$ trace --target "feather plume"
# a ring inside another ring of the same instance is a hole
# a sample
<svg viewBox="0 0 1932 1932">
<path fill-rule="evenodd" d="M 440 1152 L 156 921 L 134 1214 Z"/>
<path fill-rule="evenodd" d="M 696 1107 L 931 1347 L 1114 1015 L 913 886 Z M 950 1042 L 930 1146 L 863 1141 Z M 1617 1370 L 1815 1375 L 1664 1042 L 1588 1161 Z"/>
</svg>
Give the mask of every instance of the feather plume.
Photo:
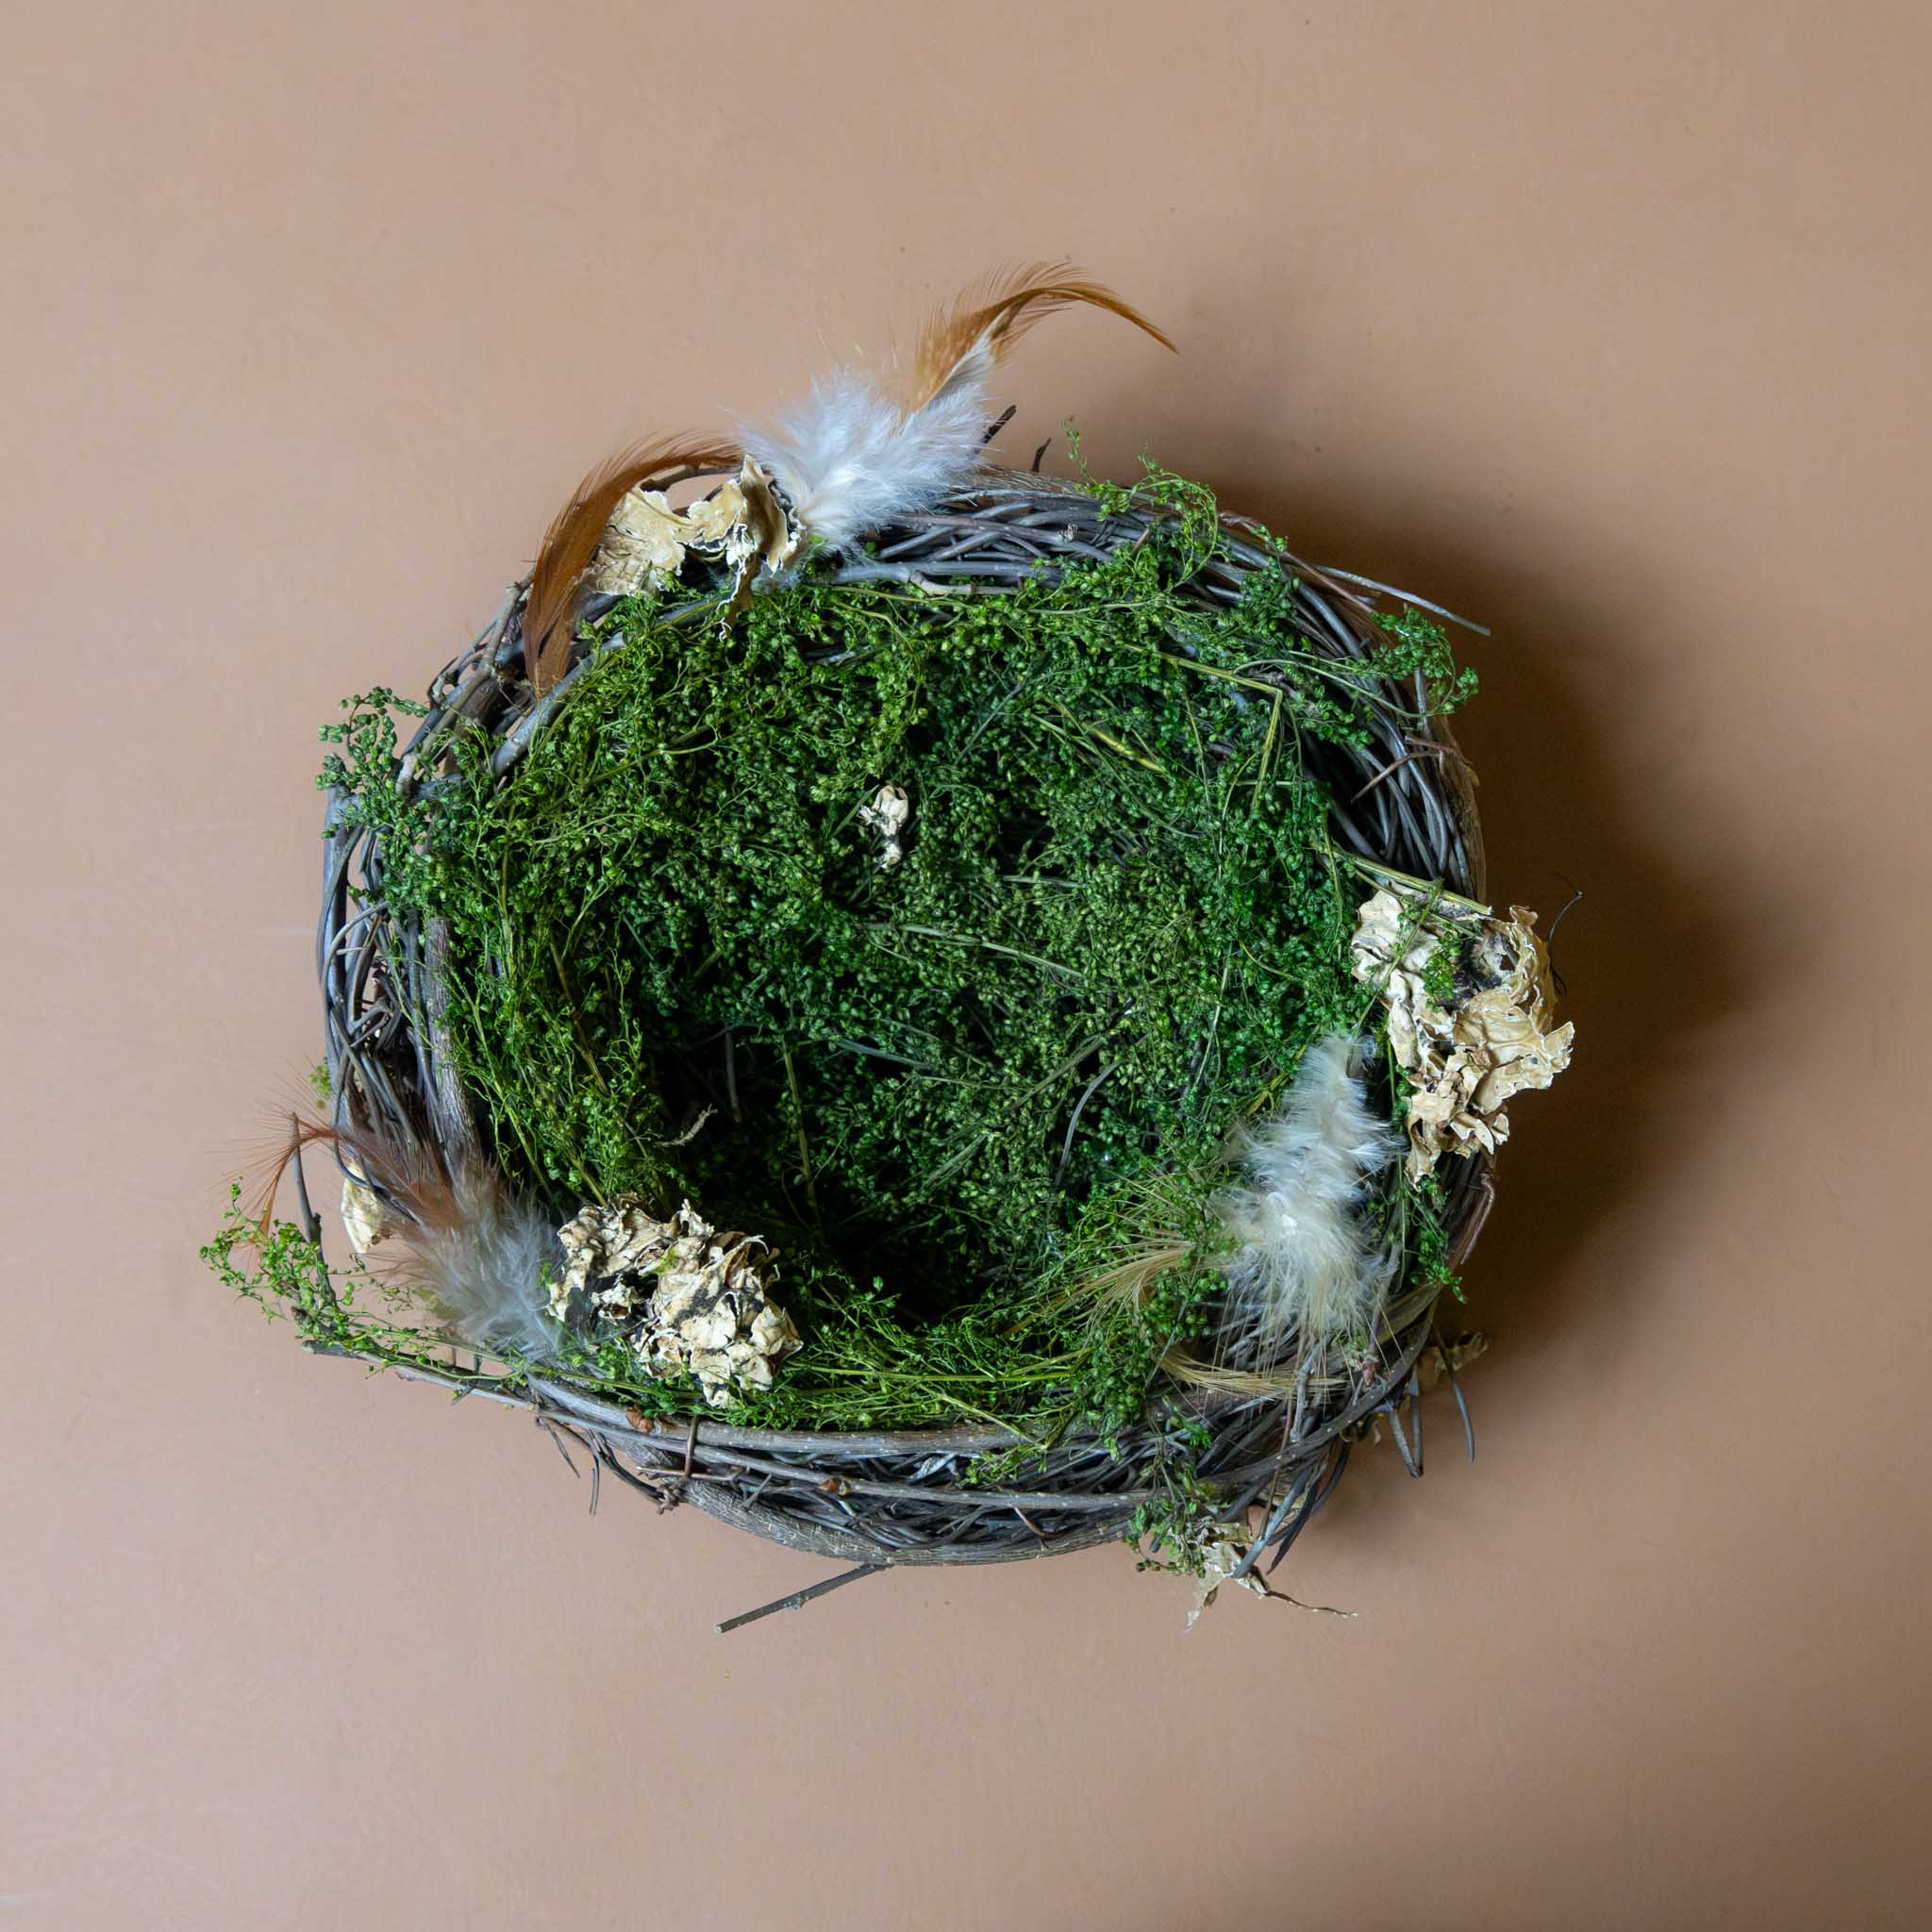
<svg viewBox="0 0 1932 1932">
<path fill-rule="evenodd" d="M 585 579 L 618 503 L 628 491 L 681 471 L 736 471 L 740 458 L 731 452 L 692 440 L 662 439 L 623 451 L 588 474 L 546 530 L 532 570 L 523 621 L 525 661 L 534 690 L 540 697 L 560 679 L 568 666 Z"/>
<path fill-rule="evenodd" d="M 1362 1213 L 1369 1184 L 1393 1162 L 1405 1146 L 1401 1136 L 1370 1110 L 1361 1082 L 1353 1070 L 1354 1041 L 1335 1034 L 1309 1046 L 1274 1119 L 1240 1134 L 1231 1151 L 1242 1170 L 1241 1181 L 1215 1197 L 1216 1219 L 1237 1248 L 1222 1264 L 1229 1284 L 1218 1354 L 1224 1362 L 1239 1366 L 1270 1365 L 1281 1359 L 1291 1331 L 1307 1351 L 1343 1335 L 1371 1332 L 1400 1257 L 1367 1225 Z"/>
<path fill-rule="evenodd" d="M 392 1238 L 408 1257 L 392 1265 L 407 1284 L 424 1291 L 439 1315 L 463 1341 L 487 1353 L 541 1360 L 556 1356 L 559 1330 L 548 1314 L 546 1270 L 552 1272 L 560 1256 L 552 1221 L 536 1207 L 514 1198 L 494 1166 L 477 1157 L 464 1157 L 448 1169 L 429 1145 L 298 1119 L 258 1194 L 258 1224 L 265 1237 L 272 1222 L 275 1194 L 289 1167 L 305 1146 L 323 1144 L 381 1199 L 392 1217 Z"/>
<path fill-rule="evenodd" d="M 990 417 L 989 386 L 995 366 L 1027 326 L 1056 308 L 1086 303 L 1120 315 L 1171 348 L 1173 342 L 1116 295 L 1061 264 L 1032 267 L 972 289 L 928 325 L 917 350 L 911 408 L 899 407 L 872 378 L 844 369 L 815 384 L 808 400 L 770 428 L 746 431 L 746 448 L 782 488 L 801 525 L 837 550 L 849 550 L 862 537 L 969 487 L 980 473 Z"/>
<path fill-rule="evenodd" d="M 1037 263 L 989 277 L 969 289 L 927 323 L 915 354 L 912 405 L 920 409 L 962 385 L 986 382 L 999 360 L 1027 329 L 1052 310 L 1073 305 L 1094 306 L 1124 319 L 1173 352 L 1176 346 L 1165 334 L 1111 290 L 1082 275 L 1070 262 Z"/>
<path fill-rule="evenodd" d="M 981 385 L 967 386 L 911 412 L 904 411 L 869 377 L 842 369 L 814 384 L 807 401 L 768 429 L 747 430 L 747 448 L 784 491 L 798 524 L 837 551 L 850 550 L 865 535 L 885 527 L 901 516 L 933 506 L 970 485 L 979 470 L 988 417 Z"/>
<path fill-rule="evenodd" d="M 553 1358 L 558 1352 L 558 1325 L 549 1317 L 546 1269 L 553 1273 L 559 1257 L 555 1226 L 541 1210 L 513 1197 L 492 1166 L 473 1158 L 460 1163 L 449 1188 L 450 1215 L 441 1224 L 406 1224 L 397 1232 L 413 1258 L 412 1282 L 425 1291 L 460 1339 L 486 1353 L 538 1361 Z"/>
</svg>

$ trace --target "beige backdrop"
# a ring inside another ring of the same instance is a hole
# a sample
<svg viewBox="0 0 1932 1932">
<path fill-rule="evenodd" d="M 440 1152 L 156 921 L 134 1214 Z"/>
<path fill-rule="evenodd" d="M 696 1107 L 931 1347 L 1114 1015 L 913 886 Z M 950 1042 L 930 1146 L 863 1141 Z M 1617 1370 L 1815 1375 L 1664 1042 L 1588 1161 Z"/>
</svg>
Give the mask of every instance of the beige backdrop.
<svg viewBox="0 0 1932 1932">
<path fill-rule="evenodd" d="M 6 27 L 1 514 L 8 591 L 5 1467 L 0 1467 L 0 1921 L 10 1926 L 1465 1927 L 1924 1924 L 1924 1132 L 1926 354 L 1927 16 L 1877 6 L 926 6 L 64 5 Z M 1115 1550 L 985 1574 L 889 1575 L 724 1640 L 711 1625 L 825 1569 L 621 1493 L 595 1517 L 549 1446 L 517 1418 L 307 1358 L 200 1270 L 225 1170 L 314 1058 L 315 727 L 349 690 L 421 683 L 491 610 L 566 486 L 617 439 L 769 408 L 831 358 L 876 353 L 986 266 L 1065 250 L 1118 284 L 1176 335 L 1180 359 L 1092 315 L 1043 327 L 1012 379 L 1022 452 L 1073 413 L 1117 474 L 1144 447 L 1283 529 L 1305 554 L 1422 590 L 1494 625 L 1466 740 L 1481 766 L 1497 893 L 1552 910 L 1583 886 L 1558 947 L 1581 1038 L 1574 1073 L 1523 1107 L 1470 1301 L 1498 1346 L 1469 1379 L 1480 1459 L 1437 1410 L 1425 1482 L 1367 1454 L 1286 1574 L 1349 1623 L 1238 1597 L 1183 1638 L 1183 1591 Z"/>
</svg>

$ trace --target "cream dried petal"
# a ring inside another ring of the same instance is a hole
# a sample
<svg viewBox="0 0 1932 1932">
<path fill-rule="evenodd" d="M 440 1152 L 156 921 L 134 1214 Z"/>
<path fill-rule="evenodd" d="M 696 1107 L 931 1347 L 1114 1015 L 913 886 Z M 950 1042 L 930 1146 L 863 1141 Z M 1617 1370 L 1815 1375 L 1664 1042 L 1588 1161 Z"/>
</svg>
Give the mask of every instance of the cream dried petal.
<svg viewBox="0 0 1932 1932">
<path fill-rule="evenodd" d="M 735 478 L 723 483 L 711 495 L 691 505 L 684 514 L 687 544 L 712 550 L 725 545 L 735 530 L 746 523 L 747 508 L 743 486 Z"/>
<path fill-rule="evenodd" d="M 882 869 L 891 870 L 901 862 L 905 853 L 902 836 L 911 817 L 912 808 L 908 794 L 901 786 L 888 784 L 878 790 L 871 801 L 860 807 L 858 816 L 861 825 L 881 841 L 876 861 Z"/>
<path fill-rule="evenodd" d="M 765 1300 L 753 1318 L 749 1331 L 751 1345 L 760 1354 L 774 1361 L 781 1361 L 802 1346 L 802 1341 L 795 1325 L 787 1311 Z"/>
<path fill-rule="evenodd" d="M 748 1341 L 739 1340 L 726 1351 L 732 1376 L 745 1385 L 757 1388 L 770 1388 L 776 1378 L 774 1363 Z"/>
<path fill-rule="evenodd" d="M 732 1399 L 735 1371 L 731 1354 L 728 1350 L 694 1350 L 689 1352 L 686 1360 L 686 1371 L 697 1383 L 701 1393 L 708 1406 L 721 1407 L 727 1405 Z"/>
<path fill-rule="evenodd" d="M 732 1299 L 722 1292 L 707 1305 L 692 1307 L 678 1324 L 681 1338 L 694 1350 L 727 1351 L 738 1337 L 740 1326 L 739 1312 Z"/>
<path fill-rule="evenodd" d="M 758 565 L 774 573 L 784 570 L 795 559 L 803 542 L 803 529 L 794 522 L 770 474 L 748 455 L 743 461 L 738 481 L 744 502 L 744 527 L 750 534 L 750 541 L 756 547 Z"/>
<path fill-rule="evenodd" d="M 344 1229 L 352 1247 L 358 1255 L 376 1245 L 392 1231 L 393 1222 L 387 1205 L 375 1191 L 355 1175 L 344 1175 L 340 1210 Z"/>
<path fill-rule="evenodd" d="M 633 1340 L 633 1347 L 646 1374 L 655 1379 L 675 1379 L 688 1374 L 688 1357 L 675 1337 L 642 1328 Z"/>
<path fill-rule="evenodd" d="M 767 472 L 747 455 L 736 482 L 743 505 L 741 520 L 727 533 L 724 548 L 724 561 L 733 574 L 733 589 L 724 615 L 726 621 L 749 603 L 755 582 L 762 573 L 781 574 L 797 558 L 804 533 L 791 520 L 787 504 Z"/>
<path fill-rule="evenodd" d="M 663 491 L 632 488 L 618 502 L 591 568 L 590 588 L 600 593 L 625 595 L 635 593 L 654 575 L 674 574 L 682 564 L 691 527 L 686 518 L 672 509 Z"/>
</svg>

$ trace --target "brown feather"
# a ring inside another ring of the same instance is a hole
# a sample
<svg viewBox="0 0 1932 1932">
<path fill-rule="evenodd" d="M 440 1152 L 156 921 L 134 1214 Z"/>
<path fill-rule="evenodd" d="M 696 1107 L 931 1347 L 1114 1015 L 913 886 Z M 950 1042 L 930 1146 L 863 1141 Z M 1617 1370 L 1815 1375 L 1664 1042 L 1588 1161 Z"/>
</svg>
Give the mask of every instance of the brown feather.
<svg viewBox="0 0 1932 1932">
<path fill-rule="evenodd" d="M 984 350 L 989 365 L 995 364 L 1031 325 L 1056 309 L 1079 303 L 1100 308 L 1132 324 L 1172 351 L 1176 345 L 1159 329 L 1112 291 L 1085 277 L 1068 262 L 1037 263 L 990 277 L 964 291 L 950 308 L 934 316 L 923 334 L 915 356 L 912 408 L 922 408 L 941 393 L 976 348 Z"/>
<path fill-rule="evenodd" d="M 661 439 L 626 449 L 589 473 L 546 530 L 532 571 L 523 624 L 525 668 L 538 696 L 552 689 L 567 669 L 581 604 L 581 587 L 618 504 L 628 491 L 679 471 L 734 471 L 741 461 L 738 454 L 691 439 Z"/>
<path fill-rule="evenodd" d="M 460 1216 L 451 1180 L 435 1150 L 425 1142 L 401 1143 L 364 1130 L 336 1127 L 298 1117 L 291 1119 L 277 1148 L 254 1165 L 258 1178 L 251 1195 L 253 1217 L 264 1237 L 271 1231 L 275 1198 L 291 1166 L 306 1148 L 319 1146 L 337 1156 L 376 1187 L 404 1218 L 426 1230 L 446 1231 L 454 1226 Z"/>
<path fill-rule="evenodd" d="M 258 1199 L 262 1238 L 271 1232 L 275 1191 L 305 1146 L 325 1145 L 340 1158 L 344 1167 L 375 1190 L 391 1215 L 387 1231 L 397 1250 L 384 1260 L 358 1259 L 377 1276 L 425 1301 L 464 1343 L 499 1358 L 546 1359 L 555 1353 L 556 1336 L 545 1276 L 555 1245 L 555 1225 L 538 1204 L 514 1198 L 494 1165 L 475 1155 L 448 1159 L 432 1143 L 410 1137 L 390 1138 L 296 1118 L 268 1171 Z"/>
</svg>

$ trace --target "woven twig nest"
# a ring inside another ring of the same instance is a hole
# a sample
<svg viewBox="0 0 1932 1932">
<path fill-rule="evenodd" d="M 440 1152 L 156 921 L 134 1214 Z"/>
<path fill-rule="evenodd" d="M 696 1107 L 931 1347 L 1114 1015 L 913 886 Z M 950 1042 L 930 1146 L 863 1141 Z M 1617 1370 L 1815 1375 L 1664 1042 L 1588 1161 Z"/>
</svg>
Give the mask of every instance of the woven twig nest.
<svg viewBox="0 0 1932 1932">
<path fill-rule="evenodd" d="M 546 1274 L 552 1314 L 634 1324 L 641 1374 L 691 1378 L 708 1400 L 658 1413 L 500 1332 L 445 1332 L 470 1351 L 408 1352 L 406 1373 L 532 1411 L 560 1444 L 667 1507 L 681 1502 L 792 1548 L 858 1566 L 991 1562 L 1075 1550 L 1143 1529 L 1183 1470 L 1199 1534 L 1183 1563 L 1210 1581 L 1250 1580 L 1307 1526 L 1377 1417 L 1420 1474 L 1423 1385 L 1459 1356 L 1437 1326 L 1438 1304 L 1489 1214 L 1502 1097 L 1562 1064 L 1541 1031 L 1542 958 L 1524 924 L 1490 921 L 1471 775 L 1421 674 L 1385 675 L 1390 616 L 1416 604 L 1361 579 L 1299 562 L 1257 526 L 1224 514 L 1174 589 L 1173 655 L 1194 654 L 1185 612 L 1208 620 L 1236 609 L 1257 577 L 1279 588 L 1300 648 L 1348 698 L 1358 730 L 1300 742 L 1301 771 L 1325 793 L 1331 851 L 1357 890 L 1357 978 L 1370 990 L 1394 1094 L 1407 1094 L 1407 1174 L 1432 1174 L 1433 1265 L 1388 1248 L 1366 1321 L 1351 1334 L 1300 1324 L 1226 1372 L 1162 1377 L 1132 1418 L 1029 1434 L 1024 1416 L 908 1428 L 760 1426 L 757 1403 L 797 1347 L 782 1267 L 760 1228 L 712 1227 L 707 1201 L 576 1200 Z M 462 764 L 471 781 L 508 788 L 546 729 L 626 634 L 602 623 L 648 583 L 655 631 L 711 637 L 754 597 L 785 598 L 789 585 L 899 587 L 927 611 L 1035 593 L 1062 575 L 1164 543 L 1185 514 L 1169 492 L 1108 491 L 988 466 L 867 518 L 862 545 L 794 477 L 723 452 L 649 471 L 659 491 L 696 485 L 699 508 L 681 513 L 664 496 L 585 486 L 595 555 L 578 546 L 562 605 L 540 566 L 430 686 L 426 711 L 393 768 L 398 795 L 423 797 Z M 330 795 L 319 944 L 332 1130 L 346 1174 L 345 1219 L 358 1246 L 422 1210 L 411 1191 L 418 1170 L 461 1178 L 500 1153 L 452 1043 L 450 933 L 439 919 L 391 891 L 398 826 L 372 822 L 340 784 Z M 395 1365 L 392 1335 L 340 1319 L 325 1269 L 300 1307 L 310 1347 Z M 922 827 L 904 786 L 886 782 L 855 817 L 882 874 L 916 848 Z M 1429 968 L 1435 915 L 1467 924 L 1460 991 Z M 1292 719 L 1294 680 L 1260 670 L 1245 682 L 1257 701 Z M 1003 339 L 997 305 L 970 313 L 966 346 Z M 358 1149 L 416 1150 L 379 1173 Z M 1081 1094 L 1064 1132 L 1068 1147 L 1105 1069 Z M 686 555 L 708 588 L 679 596 Z M 1503 1017 L 1471 1030 L 1483 999 Z M 799 535 L 837 538 L 812 556 Z M 303 1192 L 306 1235 L 320 1226 Z"/>
</svg>

